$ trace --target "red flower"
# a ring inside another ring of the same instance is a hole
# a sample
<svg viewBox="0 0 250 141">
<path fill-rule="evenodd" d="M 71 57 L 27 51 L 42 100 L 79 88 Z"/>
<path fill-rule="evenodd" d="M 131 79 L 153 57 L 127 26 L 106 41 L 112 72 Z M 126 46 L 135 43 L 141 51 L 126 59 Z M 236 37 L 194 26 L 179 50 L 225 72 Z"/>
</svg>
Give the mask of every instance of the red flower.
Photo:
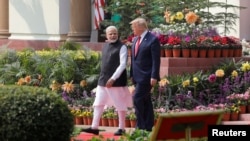
<svg viewBox="0 0 250 141">
<path fill-rule="evenodd" d="M 127 41 L 132 42 L 133 38 L 135 37 L 134 34 L 132 34 L 127 37 Z"/>
<path fill-rule="evenodd" d="M 224 45 L 228 44 L 228 37 L 222 37 L 220 41 L 221 44 Z"/>
<path fill-rule="evenodd" d="M 212 37 L 213 42 L 220 42 L 221 37 L 219 36 L 216 36 Z"/>
<path fill-rule="evenodd" d="M 168 43 L 168 37 L 166 35 L 162 35 L 162 34 L 158 36 L 158 39 L 161 45 L 164 45 Z"/>
<path fill-rule="evenodd" d="M 168 38 L 168 42 L 166 42 L 170 45 L 177 45 L 181 43 L 181 39 L 179 37 L 175 36 L 171 36 Z"/>
</svg>

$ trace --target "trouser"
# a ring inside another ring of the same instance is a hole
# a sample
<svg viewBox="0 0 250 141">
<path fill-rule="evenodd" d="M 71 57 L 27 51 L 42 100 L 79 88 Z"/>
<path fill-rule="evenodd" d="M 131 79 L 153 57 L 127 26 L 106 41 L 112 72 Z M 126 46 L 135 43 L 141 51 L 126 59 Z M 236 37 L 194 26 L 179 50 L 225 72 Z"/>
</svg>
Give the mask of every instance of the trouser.
<svg viewBox="0 0 250 141">
<path fill-rule="evenodd" d="M 152 128 L 154 124 L 154 114 L 152 102 L 151 97 L 151 92 L 150 94 L 151 88 L 152 88 L 150 84 L 139 84 L 137 83 L 135 87 L 135 93 L 133 97 L 134 106 L 135 108 L 135 112 L 137 119 L 137 123 L 136 128 L 149 131 L 152 131 Z"/>
</svg>

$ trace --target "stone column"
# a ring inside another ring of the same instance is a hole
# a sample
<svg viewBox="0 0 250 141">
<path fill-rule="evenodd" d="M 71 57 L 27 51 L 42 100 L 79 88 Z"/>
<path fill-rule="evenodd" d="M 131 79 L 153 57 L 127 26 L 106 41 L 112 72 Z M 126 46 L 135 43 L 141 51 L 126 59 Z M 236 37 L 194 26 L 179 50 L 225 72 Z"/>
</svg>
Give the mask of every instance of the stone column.
<svg viewBox="0 0 250 141">
<path fill-rule="evenodd" d="M 0 38 L 8 38 L 10 34 L 9 33 L 9 0 L 0 0 Z"/>
<path fill-rule="evenodd" d="M 88 42 L 90 41 L 91 27 L 91 1 L 93 0 L 70 0 L 70 22 L 70 27 L 67 40 L 69 41 L 84 42 Z"/>
</svg>

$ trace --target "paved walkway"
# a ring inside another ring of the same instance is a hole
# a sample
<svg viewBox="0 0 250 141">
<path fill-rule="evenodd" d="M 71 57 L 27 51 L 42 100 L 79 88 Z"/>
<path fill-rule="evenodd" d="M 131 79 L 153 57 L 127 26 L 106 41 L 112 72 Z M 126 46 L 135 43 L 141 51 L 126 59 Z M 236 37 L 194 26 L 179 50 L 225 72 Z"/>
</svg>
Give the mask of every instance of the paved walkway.
<svg viewBox="0 0 250 141">
<path fill-rule="evenodd" d="M 117 131 L 118 129 L 118 127 L 114 127 L 104 126 L 100 126 L 99 129 L 102 130 L 104 131 L 102 132 L 108 132 L 111 133 L 109 132 L 113 133 Z M 91 126 L 92 125 L 75 125 L 76 127 L 87 128 Z M 126 128 L 126 132 L 129 132 L 134 131 L 134 128 Z"/>
<path fill-rule="evenodd" d="M 111 127 L 105 126 L 101 126 L 100 125 L 99 130 L 103 130 L 98 134 L 102 136 L 100 136 L 96 135 L 88 133 L 82 132 L 77 136 L 72 139 L 75 141 L 85 141 L 93 139 L 93 137 L 99 138 L 101 137 L 103 140 L 112 139 L 116 141 L 116 140 L 120 140 L 121 136 L 114 136 L 114 132 L 116 132 L 118 128 L 119 127 Z M 87 128 L 91 126 L 89 125 L 74 125 L 77 127 L 83 128 Z M 134 130 L 134 128 L 126 128 L 126 133 L 132 133 Z"/>
</svg>

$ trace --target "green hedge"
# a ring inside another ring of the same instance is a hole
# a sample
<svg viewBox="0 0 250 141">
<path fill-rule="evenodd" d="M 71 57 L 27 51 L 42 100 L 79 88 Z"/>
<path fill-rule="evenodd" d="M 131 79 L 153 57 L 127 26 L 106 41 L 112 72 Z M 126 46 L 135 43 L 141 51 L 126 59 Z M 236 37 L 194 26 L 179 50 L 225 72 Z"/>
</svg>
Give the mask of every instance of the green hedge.
<svg viewBox="0 0 250 141">
<path fill-rule="evenodd" d="M 45 88 L 26 86 L 7 86 L 3 85 L 5 86 L 0 86 L 0 140 L 3 141 L 66 141 L 70 141 L 70 136 L 73 131 L 74 125 L 73 120 L 73 116 L 70 111 L 66 103 L 56 94 Z"/>
</svg>

